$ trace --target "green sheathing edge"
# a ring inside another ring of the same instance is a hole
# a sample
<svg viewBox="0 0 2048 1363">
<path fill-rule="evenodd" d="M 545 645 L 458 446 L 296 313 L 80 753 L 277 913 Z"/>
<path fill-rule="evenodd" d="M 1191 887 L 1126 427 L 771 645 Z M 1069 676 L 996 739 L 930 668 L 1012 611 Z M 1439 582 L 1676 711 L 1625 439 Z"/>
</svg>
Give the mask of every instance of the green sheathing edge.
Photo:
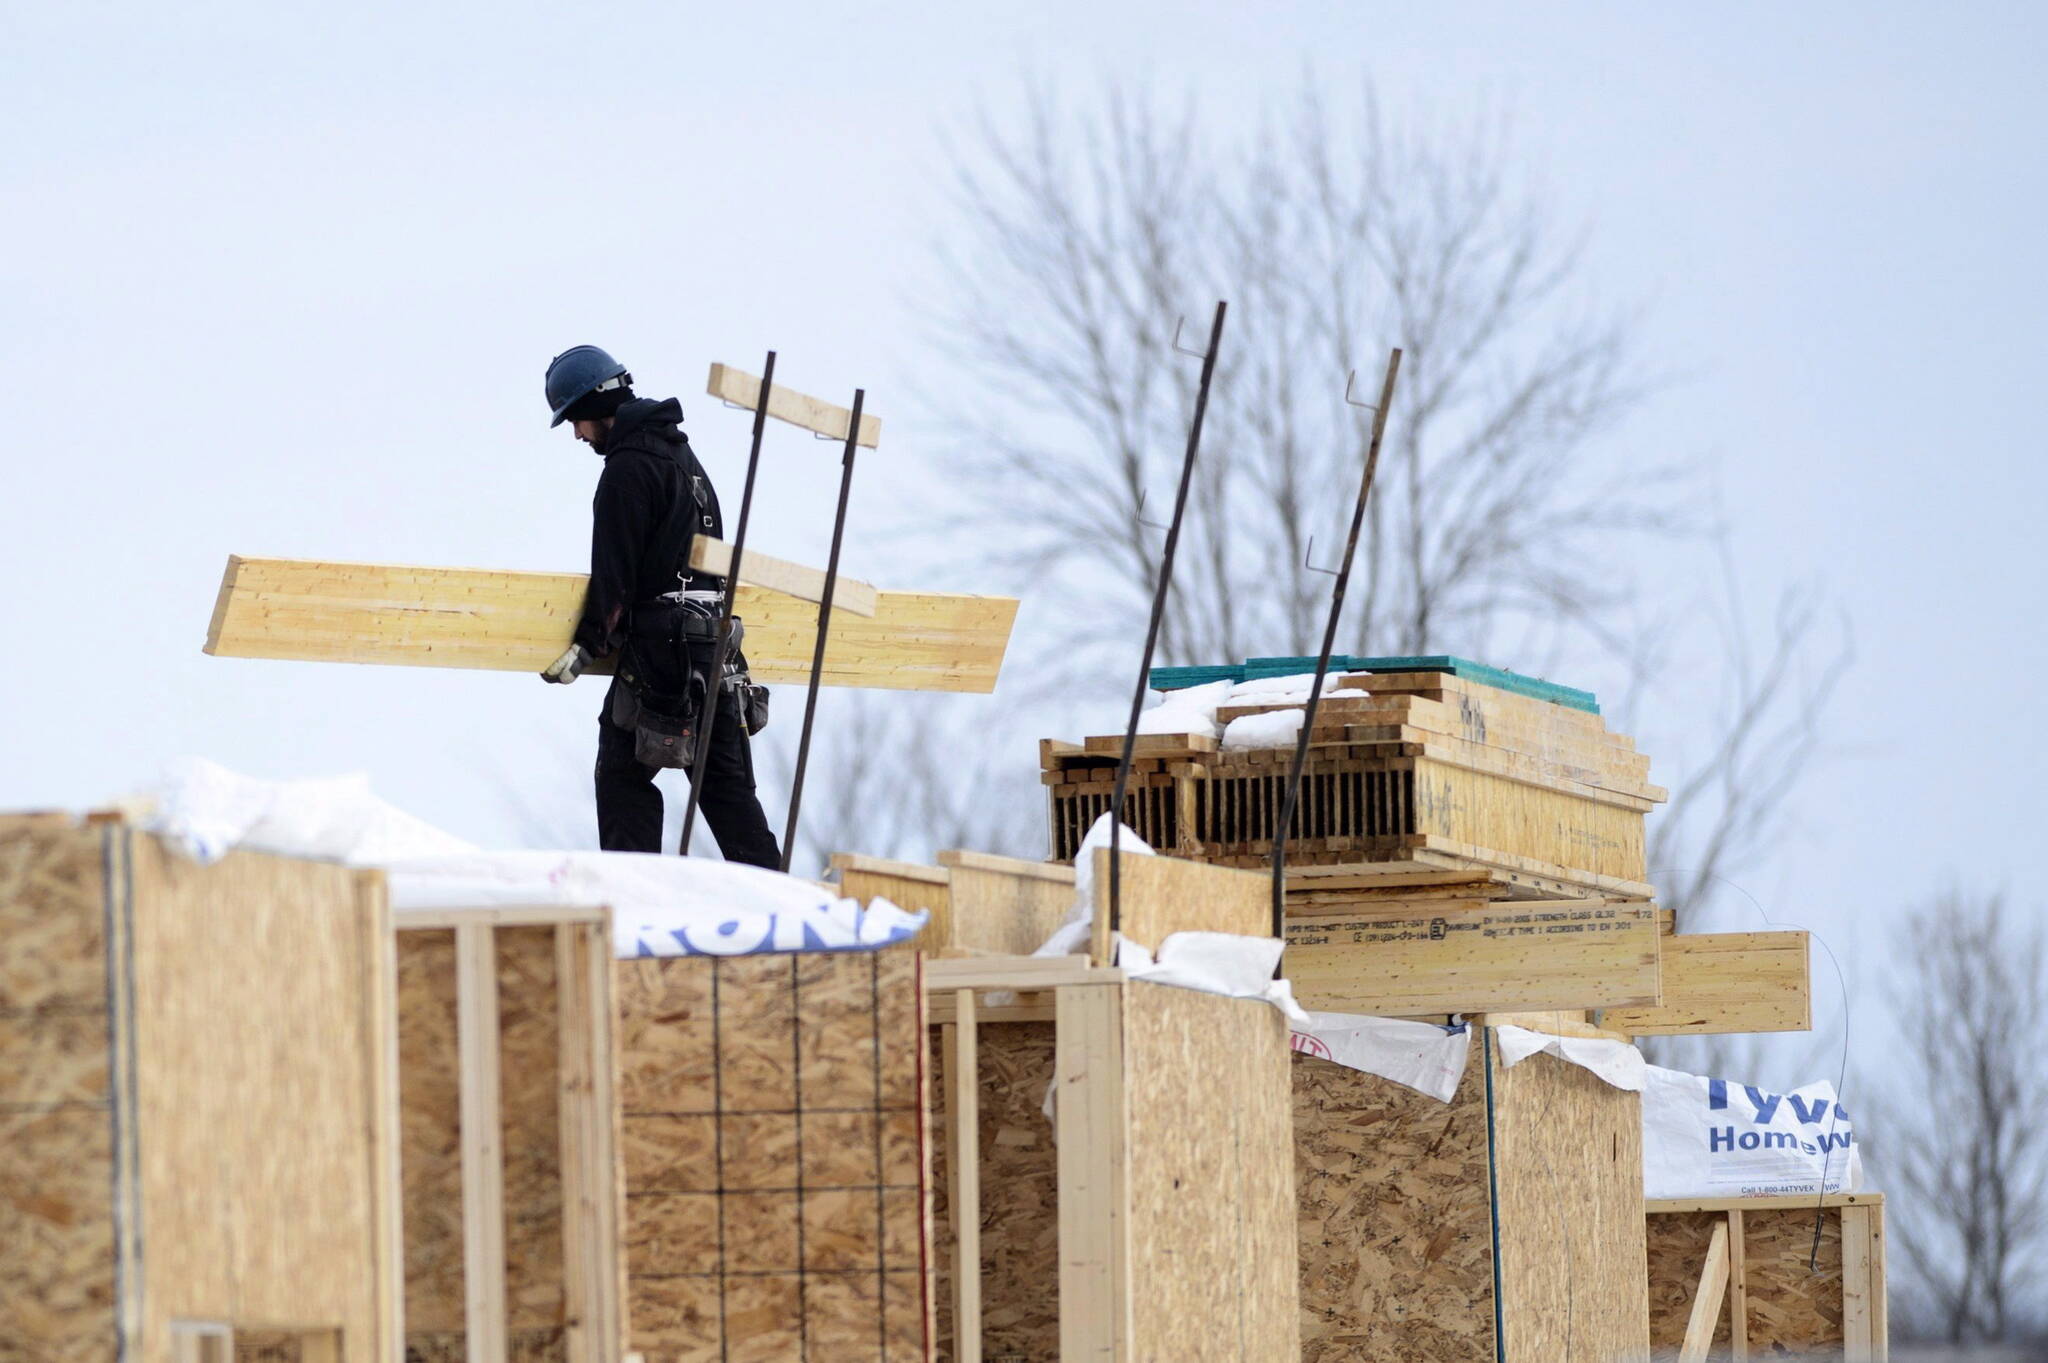
<svg viewBox="0 0 2048 1363">
<path fill-rule="evenodd" d="M 1493 1305 L 1495 1329 L 1495 1363 L 1506 1363 L 1504 1323 L 1503 1282 L 1501 1267 L 1501 1246 L 1497 1168 L 1497 1141 L 1491 1029 L 1482 1026 L 1480 1030 L 1483 1048 L 1482 1055 L 1487 1126 L 1487 1162 L 1489 1186 L 1489 1216 L 1492 1246 Z"/>
<path fill-rule="evenodd" d="M 1374 657 L 1332 655 L 1330 672 L 1443 672 L 1499 689 L 1594 714 L 1601 713 L 1593 693 L 1449 655 Z M 1222 680 L 1236 682 L 1315 671 L 1319 658 L 1311 657 L 1254 657 L 1234 665 L 1206 665 L 1154 668 L 1149 682 L 1155 690 L 1175 690 Z"/>
</svg>

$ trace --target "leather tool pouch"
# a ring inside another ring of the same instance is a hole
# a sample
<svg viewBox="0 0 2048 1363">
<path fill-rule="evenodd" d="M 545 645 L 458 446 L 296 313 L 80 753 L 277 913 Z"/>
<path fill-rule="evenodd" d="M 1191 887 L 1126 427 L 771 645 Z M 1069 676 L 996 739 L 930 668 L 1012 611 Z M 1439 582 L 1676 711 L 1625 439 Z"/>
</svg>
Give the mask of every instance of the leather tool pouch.
<svg viewBox="0 0 2048 1363">
<path fill-rule="evenodd" d="M 660 768 L 688 768 L 695 762 L 698 733 L 709 689 L 697 668 L 687 666 L 687 652 L 677 648 L 685 690 L 680 694 L 654 688 L 640 651 L 640 639 L 625 649 L 618 674 L 621 685 L 614 688 L 610 719 L 615 726 L 634 733 L 635 759 L 644 765 Z"/>
</svg>

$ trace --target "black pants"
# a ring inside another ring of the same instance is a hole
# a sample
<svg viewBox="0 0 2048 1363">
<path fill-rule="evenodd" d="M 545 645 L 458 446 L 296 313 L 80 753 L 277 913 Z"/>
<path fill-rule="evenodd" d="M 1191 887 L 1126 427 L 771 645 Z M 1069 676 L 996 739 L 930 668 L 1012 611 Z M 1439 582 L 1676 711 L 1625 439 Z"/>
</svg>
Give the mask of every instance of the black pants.
<svg viewBox="0 0 2048 1363">
<path fill-rule="evenodd" d="M 756 794 L 749 739 L 744 729 L 736 695 L 721 688 L 719 713 L 713 732 L 700 811 L 726 860 L 776 869 L 780 866 L 779 848 Z M 600 845 L 606 851 L 660 852 L 664 803 L 655 779 L 658 768 L 643 765 L 635 758 L 633 733 L 610 723 L 611 706 L 609 695 L 600 724 L 595 779 Z"/>
</svg>

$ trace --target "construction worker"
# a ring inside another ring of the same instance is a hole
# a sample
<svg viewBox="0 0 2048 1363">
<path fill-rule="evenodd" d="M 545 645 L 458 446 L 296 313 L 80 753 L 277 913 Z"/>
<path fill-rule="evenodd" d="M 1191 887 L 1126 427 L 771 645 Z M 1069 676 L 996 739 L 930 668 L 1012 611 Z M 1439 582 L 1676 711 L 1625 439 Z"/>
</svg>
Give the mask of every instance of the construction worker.
<svg viewBox="0 0 2048 1363">
<path fill-rule="evenodd" d="M 738 687 L 710 679 L 724 581 L 687 567 L 694 534 L 723 535 L 717 495 L 681 428 L 678 401 L 637 398 L 628 369 L 598 347 L 583 345 L 557 355 L 546 370 L 545 389 L 554 427 L 569 421 L 576 437 L 605 459 L 595 492 L 590 583 L 573 644 L 540 675 L 550 683 L 570 684 L 595 659 L 617 653 L 615 675 L 602 712 L 595 775 L 600 844 L 605 850 L 660 852 L 664 800 L 654 780 L 661 767 L 684 766 L 694 780 L 693 754 L 710 693 L 719 698 L 699 807 L 726 860 L 778 868 L 779 849 L 756 794 L 749 737 Z"/>
</svg>

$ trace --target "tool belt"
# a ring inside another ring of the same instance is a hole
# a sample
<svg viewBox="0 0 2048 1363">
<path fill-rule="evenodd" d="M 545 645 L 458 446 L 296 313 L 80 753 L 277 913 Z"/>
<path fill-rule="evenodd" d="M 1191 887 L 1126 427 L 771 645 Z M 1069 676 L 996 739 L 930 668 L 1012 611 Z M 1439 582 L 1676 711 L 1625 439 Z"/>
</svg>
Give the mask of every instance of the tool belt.
<svg viewBox="0 0 2048 1363">
<path fill-rule="evenodd" d="M 687 768 L 694 764 L 710 690 L 707 677 L 716 648 L 718 620 L 712 612 L 718 593 L 678 593 L 635 607 L 616 675 L 621 684 L 612 692 L 611 723 L 635 734 L 635 758 L 645 765 L 661 768 Z M 732 693 L 739 719 L 748 735 L 759 732 L 768 721 L 768 691 L 753 683 L 740 645 L 744 636 L 744 621 L 735 616 L 720 690 Z"/>
</svg>

